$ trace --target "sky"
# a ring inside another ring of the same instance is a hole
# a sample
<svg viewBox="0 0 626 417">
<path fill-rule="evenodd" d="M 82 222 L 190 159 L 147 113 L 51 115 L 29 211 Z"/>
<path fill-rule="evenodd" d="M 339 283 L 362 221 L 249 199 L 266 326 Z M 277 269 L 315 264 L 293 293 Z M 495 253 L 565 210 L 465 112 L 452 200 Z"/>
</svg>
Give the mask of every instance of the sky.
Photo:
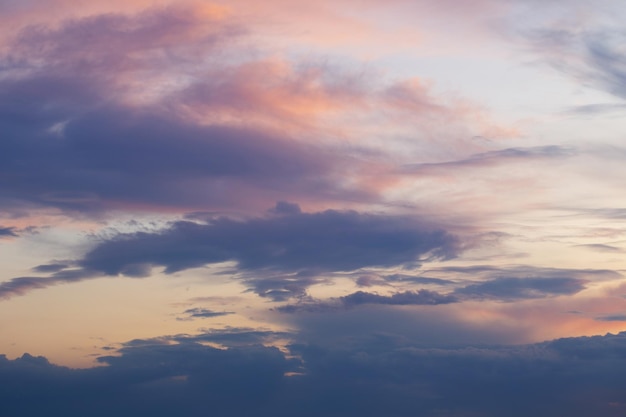
<svg viewBox="0 0 626 417">
<path fill-rule="evenodd" d="M 614 1 L 552 0 L 294 0 L 123 0 L 0 0 L 0 416 L 314 416 L 368 417 L 624 416 L 626 407 L 626 301 L 626 147 L 624 143 L 626 100 L 626 8 Z"/>
</svg>

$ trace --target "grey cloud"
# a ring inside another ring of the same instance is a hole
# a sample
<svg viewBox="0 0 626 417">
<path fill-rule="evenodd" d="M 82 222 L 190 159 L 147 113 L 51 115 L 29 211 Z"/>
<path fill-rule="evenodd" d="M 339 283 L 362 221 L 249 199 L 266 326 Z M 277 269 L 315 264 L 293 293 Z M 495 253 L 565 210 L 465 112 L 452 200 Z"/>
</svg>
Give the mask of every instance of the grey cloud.
<svg viewBox="0 0 626 417">
<path fill-rule="evenodd" d="M 452 235 L 427 223 L 407 217 L 367 214 L 350 211 L 327 210 L 315 213 L 303 213 L 267 218 L 254 218 L 244 221 L 237 221 L 227 218 L 220 218 L 206 224 L 183 221 L 173 223 L 169 228 L 157 233 L 143 233 L 123 234 L 101 243 L 88 253 L 77 263 L 84 268 L 101 271 L 110 275 L 120 274 L 127 265 L 146 264 L 165 267 L 165 272 L 170 273 L 211 263 L 235 260 L 243 270 L 269 269 L 288 272 L 309 271 L 349 271 L 370 266 L 394 266 L 410 264 L 425 256 L 437 259 L 448 259 L 457 255 L 459 241 Z"/>
<path fill-rule="evenodd" d="M 454 285 L 455 281 L 445 279 L 428 277 L 420 276 L 415 276 L 403 274 L 393 274 L 384 276 L 384 279 L 389 282 L 405 282 L 418 284 L 433 285 L 443 286 Z"/>
<path fill-rule="evenodd" d="M 453 279 L 456 288 L 451 294 L 462 300 L 473 299 L 490 299 L 504 301 L 550 297 L 565 295 L 573 295 L 585 289 L 588 282 L 601 281 L 607 281 L 621 279 L 622 275 L 617 271 L 609 270 L 550 268 L 545 268 L 522 265 L 505 265 L 501 266 L 479 265 L 464 267 L 443 267 L 430 269 L 423 272 L 425 275 L 442 277 L 442 279 Z"/>
<path fill-rule="evenodd" d="M 284 290 L 291 293 L 299 291 L 288 287 L 302 288 L 318 281 L 317 274 L 325 272 L 350 271 L 372 266 L 391 266 L 408 265 L 423 257 L 446 259 L 456 256 L 459 244 L 455 237 L 422 221 L 405 217 L 366 214 L 350 211 L 327 210 L 315 213 L 299 213 L 237 221 L 222 217 L 206 224 L 181 221 L 158 233 L 140 233 L 121 235 L 99 244 L 78 262 L 84 269 L 100 271 L 109 275 L 121 274 L 130 265 L 162 266 L 169 273 L 217 262 L 236 261 L 240 270 L 253 273 L 243 276 L 250 283 L 258 283 L 257 291 L 262 294 L 269 290 Z M 265 279 L 253 277 L 263 275 L 261 271 L 269 271 Z"/>
<path fill-rule="evenodd" d="M 222 79 L 213 88 L 205 87 L 204 94 L 216 103 L 225 100 L 218 86 L 234 76 L 233 66 L 244 65 L 238 59 L 231 63 L 225 56 L 243 30 L 225 19 L 208 22 L 192 10 L 174 7 L 130 15 L 102 15 L 62 22 L 58 28 L 30 27 L 20 33 L 16 42 L 7 46 L 7 55 L 0 57 L 0 129 L 3 133 L 0 149 L 0 185 L 4 191 L 0 201 L 6 211 L 42 206 L 50 206 L 87 215 L 129 204 L 192 208 L 214 207 L 228 208 L 252 201 L 269 205 L 286 194 L 366 197 L 367 190 L 338 190 L 333 176 L 340 167 L 334 153 L 289 137 L 280 129 L 261 127 L 246 116 L 267 109 L 250 107 L 246 96 L 231 101 L 232 110 L 248 121 L 240 123 L 213 122 L 200 125 L 185 115 L 185 106 L 166 94 L 140 106 L 130 106 L 123 96 L 131 88 L 111 74 L 133 75 L 143 70 L 148 77 L 157 68 L 165 73 L 170 70 L 194 80 L 209 77 Z M 196 68 L 199 51 L 211 57 L 217 50 L 221 59 L 211 63 L 211 74 L 204 77 L 190 69 L 186 60 L 192 59 Z M 233 81 L 244 86 L 259 80 L 238 79 Z M 340 163 L 345 164 L 350 158 L 346 155 Z"/>
<path fill-rule="evenodd" d="M 612 219 L 626 219 L 626 208 L 617 207 L 615 208 L 607 208 L 585 209 L 573 209 L 577 212 L 582 214 L 589 215 L 601 218 Z"/>
<path fill-rule="evenodd" d="M 395 293 L 390 296 L 383 296 L 376 294 L 359 291 L 346 296 L 340 297 L 340 301 L 347 306 L 352 306 L 364 304 L 408 305 L 433 305 L 446 304 L 458 302 L 456 297 L 449 295 L 443 295 L 433 291 L 425 290 L 420 290 L 416 291 L 407 291 Z"/>
<path fill-rule="evenodd" d="M 562 295 L 572 295 L 584 290 L 586 281 L 569 277 L 531 278 L 502 277 L 488 281 L 470 285 L 456 290 L 454 294 L 460 297 L 465 297 L 481 299 L 496 299 L 506 301 L 525 299 L 539 298 Z"/>
<path fill-rule="evenodd" d="M 69 264 L 61 263 L 52 263 L 50 264 L 45 264 L 39 265 L 31 269 L 35 272 L 42 273 L 55 273 L 61 271 L 70 267 L 70 265 Z"/>
<path fill-rule="evenodd" d="M 13 227 L 0 227 L 0 238 L 3 237 L 15 237 L 19 235 L 15 232 L 15 228 Z"/>
<path fill-rule="evenodd" d="M 11 115 L 8 137 L 0 143 L 0 169 L 10 181 L 3 181 L 5 198 L 37 205 L 53 206 L 65 209 L 80 209 L 83 213 L 106 209 L 112 201 L 141 202 L 156 205 L 196 206 L 210 202 L 227 206 L 234 203 L 216 189 L 226 186 L 253 194 L 252 190 L 273 187 L 287 191 L 293 188 L 293 181 L 298 178 L 302 193 L 309 187 L 312 193 L 332 171 L 332 158 L 320 149 L 299 144 L 275 133 L 251 128 L 220 126 L 196 126 L 155 111 L 141 112 L 123 107 L 113 107 L 75 115 L 64 125 L 63 138 L 55 138 L 53 133 L 43 133 L 36 129 L 21 132 L 15 125 L 15 117 Z"/>
<path fill-rule="evenodd" d="M 612 322 L 626 322 L 626 314 L 617 314 L 613 315 L 609 315 L 596 317 L 595 320 L 599 321 Z"/>
<path fill-rule="evenodd" d="M 307 313 L 316 312 L 330 312 L 345 309 L 349 309 L 360 306 L 382 305 L 395 306 L 411 306 L 436 305 L 456 303 L 460 300 L 452 295 L 447 295 L 432 291 L 422 289 L 417 291 L 409 291 L 399 292 L 389 295 L 382 295 L 361 291 L 354 292 L 348 295 L 324 301 L 320 300 L 305 300 L 297 304 L 290 304 L 277 307 L 276 311 L 289 314 L 305 312 Z"/>
<path fill-rule="evenodd" d="M 617 271 L 605 269 L 579 269 L 539 267 L 527 265 L 504 265 L 500 266 L 487 265 L 457 266 L 445 266 L 426 270 L 423 274 L 447 276 L 446 277 L 452 276 L 465 279 L 469 277 L 473 279 L 492 280 L 503 277 L 528 278 L 554 278 L 569 277 L 584 280 L 607 280 L 618 279 L 623 276 Z M 460 284 L 463 281 L 455 281 Z"/>
<path fill-rule="evenodd" d="M 307 287 L 324 280 L 324 273 L 356 270 L 368 267 L 410 266 L 424 258 L 444 260 L 455 257 L 460 250 L 459 241 L 455 236 L 422 220 L 399 216 L 330 210 L 314 213 L 304 213 L 292 210 L 288 214 L 239 220 L 223 217 L 214 219 L 207 223 L 179 221 L 160 231 L 122 234 L 103 240 L 73 264 L 73 268 L 58 271 L 45 278 L 16 278 L 0 285 L 0 293 L 5 297 L 22 294 L 29 289 L 105 275 L 139 277 L 149 276 L 152 267 L 161 267 L 169 274 L 214 263 L 236 261 L 241 280 L 259 295 L 279 300 L 302 295 Z"/>
<path fill-rule="evenodd" d="M 578 247 L 585 248 L 595 251 L 600 252 L 608 252 L 617 253 L 622 252 L 624 251 L 620 248 L 612 245 L 602 244 L 583 244 L 579 245 L 575 245 Z"/>
<path fill-rule="evenodd" d="M 279 340 L 288 340 L 293 338 L 293 333 L 246 328 L 236 327 L 228 327 L 220 329 L 206 329 L 201 333 L 193 335 L 185 334 L 159 337 L 147 339 L 134 339 L 123 344 L 124 349 L 138 348 L 145 346 L 161 345 L 166 346 L 176 343 L 183 344 L 190 344 L 210 342 L 218 344 L 227 347 L 254 346 L 271 344 Z"/>
<path fill-rule="evenodd" d="M 422 347 L 403 344 L 401 340 L 385 337 L 369 343 L 332 348 L 304 342 L 289 345 L 290 355 L 301 359 L 288 359 L 287 354 L 275 348 L 252 345 L 217 349 L 190 341 L 174 343 L 156 340 L 145 340 L 126 344 L 113 355 L 99 357 L 102 366 L 88 369 L 71 369 L 54 365 L 45 358 L 26 354 L 14 361 L 0 355 L 0 400 L 4 414 L 32 417 L 44 414 L 71 417 L 90 415 L 98 417 L 117 415 L 124 417 L 136 415 L 198 417 L 209 413 L 227 417 L 252 414 L 262 417 L 313 416 L 324 415 L 354 417 L 426 415 L 498 417 L 504 415 L 515 417 L 567 415 L 573 417 L 603 416 L 618 417 L 624 414 L 626 405 L 621 394 L 626 387 L 626 380 L 622 371 L 626 356 L 626 333 L 612 335 L 563 339 L 530 345 L 510 346 Z"/>
<path fill-rule="evenodd" d="M 95 271 L 90 271 L 79 268 L 77 269 L 64 269 L 58 270 L 47 277 L 19 277 L 0 283 L 0 299 L 8 299 L 17 296 L 21 296 L 32 290 L 45 288 L 60 284 L 78 282 L 86 279 L 95 278 L 103 275 Z"/>
<path fill-rule="evenodd" d="M 183 312 L 185 316 L 177 319 L 180 320 L 190 320 L 198 318 L 210 318 L 224 316 L 234 314 L 234 312 L 222 311 L 224 312 L 218 312 L 203 308 L 191 308 L 193 309 L 188 309 Z"/>
<path fill-rule="evenodd" d="M 404 172 L 424 172 L 435 169 L 449 169 L 476 168 L 492 166 L 512 161 L 530 161 L 539 159 L 554 158 L 561 158 L 574 156 L 577 152 L 572 148 L 553 145 L 548 146 L 532 147 L 520 148 L 510 148 L 482 153 L 469 156 L 468 158 L 452 161 L 433 163 L 425 163 L 406 165 L 402 168 Z"/>
</svg>

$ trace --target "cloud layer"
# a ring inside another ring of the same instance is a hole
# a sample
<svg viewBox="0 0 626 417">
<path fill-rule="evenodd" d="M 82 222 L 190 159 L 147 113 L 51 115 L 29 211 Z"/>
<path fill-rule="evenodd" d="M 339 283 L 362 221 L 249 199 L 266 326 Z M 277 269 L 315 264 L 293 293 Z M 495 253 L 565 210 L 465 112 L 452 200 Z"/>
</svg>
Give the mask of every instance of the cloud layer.
<svg viewBox="0 0 626 417">
<path fill-rule="evenodd" d="M 429 349 L 394 346 L 389 340 L 384 350 L 361 346 L 357 349 L 330 350 L 311 344 L 293 344 L 290 349 L 301 359 L 289 359 L 277 349 L 258 345 L 218 349 L 198 344 L 194 338 L 162 341 L 137 340 L 119 349 L 116 356 L 101 356 L 98 360 L 107 366 L 82 370 L 74 370 L 50 364 L 45 358 L 26 355 L 14 360 L 0 358 L 0 380 L 5 388 L 0 395 L 4 412 L 29 417 L 49 413 L 71 417 L 89 413 L 98 417 L 114 414 L 125 416 L 138 414 L 196 416 L 214 413 L 230 417 L 253 411 L 258 416 L 318 415 L 375 416 L 383 414 L 396 417 L 412 414 L 510 416 L 549 416 L 564 412 L 573 417 L 594 415 L 613 416 L 622 415 L 626 406 L 621 395 L 626 383 L 620 371 L 624 357 L 626 334 L 563 339 L 540 344 L 512 347 L 474 347 L 439 349 Z"/>
</svg>

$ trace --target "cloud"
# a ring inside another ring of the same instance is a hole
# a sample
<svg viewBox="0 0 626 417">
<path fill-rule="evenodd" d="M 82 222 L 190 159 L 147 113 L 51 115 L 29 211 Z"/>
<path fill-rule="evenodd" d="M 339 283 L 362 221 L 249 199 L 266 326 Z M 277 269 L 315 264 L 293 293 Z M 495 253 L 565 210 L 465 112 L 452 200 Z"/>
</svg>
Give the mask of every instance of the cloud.
<svg viewBox="0 0 626 417">
<path fill-rule="evenodd" d="M 323 171 L 333 171 L 324 152 L 312 146 L 301 145 L 271 132 L 241 127 L 191 125 L 158 113 L 145 113 L 119 107 L 86 112 L 64 124 L 62 139 L 36 133 L 22 134 L 15 132 L 0 144 L 4 157 L 0 156 L 4 172 L 21 179 L 7 184 L 7 195 L 34 204 L 57 207 L 68 210 L 79 209 L 84 213 L 106 208 L 117 200 L 148 203 L 158 206 L 176 205 L 229 204 L 229 194 L 217 193 L 218 188 L 229 187 L 233 190 L 255 187 L 262 189 L 269 185 L 291 188 L 289 182 L 299 177 L 302 189 L 318 187 L 324 176 Z M 311 178 L 319 174 L 315 184 Z"/>
<path fill-rule="evenodd" d="M 455 294 L 460 297 L 464 296 L 477 299 L 495 299 L 505 301 L 510 301 L 564 295 L 572 295 L 584 290 L 586 281 L 569 277 L 533 278 L 500 277 L 489 281 L 469 285 L 463 288 L 455 290 Z"/>
<path fill-rule="evenodd" d="M 446 232 L 418 219 L 400 216 L 359 213 L 355 211 L 326 210 L 321 212 L 303 213 L 238 221 L 223 217 L 206 224 L 183 221 L 175 222 L 168 228 L 157 233 L 146 233 L 122 234 L 101 243 L 85 255 L 78 263 L 83 268 L 101 271 L 112 276 L 123 272 L 128 265 L 146 264 L 165 267 L 165 272 L 170 273 L 211 263 L 235 260 L 241 269 L 252 270 L 267 268 L 287 272 L 296 272 L 304 270 L 321 271 L 350 271 L 369 266 L 390 266 L 407 265 L 417 261 L 424 256 L 431 256 L 436 259 L 450 259 L 459 252 L 458 239 Z"/>
<path fill-rule="evenodd" d="M 510 148 L 471 155 L 470 157 L 463 159 L 445 162 L 412 164 L 403 166 L 403 172 L 423 172 L 435 169 L 451 169 L 456 170 L 466 168 L 482 168 L 518 161 L 531 161 L 541 159 L 570 157 L 576 154 L 574 149 L 567 147 L 552 145 L 547 146 L 518 148 Z"/>
<path fill-rule="evenodd" d="M 0 144 L 0 174 L 11 181 L 3 182 L 3 203 L 8 209 L 11 205 L 56 207 L 65 210 L 80 210 L 82 214 L 133 204 L 153 206 L 203 207 L 210 203 L 230 207 L 246 197 L 250 202 L 273 190 L 332 191 L 334 182 L 324 180 L 333 173 L 333 157 L 318 146 L 296 141 L 279 126 L 257 122 L 252 114 L 271 111 L 272 101 L 260 99 L 268 92 L 261 88 L 258 105 L 250 106 L 251 97 L 241 94 L 235 98 L 222 88 L 229 78 L 239 77 L 237 68 L 249 64 L 228 60 L 228 53 L 245 31 L 234 23 L 192 8 L 174 7 L 147 11 L 133 15 L 105 14 L 62 22 L 58 27 L 34 26 L 23 29 L 2 58 L 2 79 L 0 83 L 0 125 L 6 136 Z M 200 121 L 190 114 L 190 104 L 180 100 L 180 89 L 196 91 L 196 99 L 214 103 Z M 261 69 L 255 78 L 230 80 L 245 90 L 268 78 Z M 281 74 L 274 74 L 272 84 L 291 88 Z M 201 90 L 190 86 L 209 79 L 217 82 Z M 227 99 L 233 104 L 226 110 L 217 108 Z M 206 56 L 209 62 L 199 63 L 198 56 Z M 189 82 L 172 82 L 173 78 Z"/>
<path fill-rule="evenodd" d="M 325 301 L 317 300 L 306 300 L 297 304 L 290 304 L 277 307 L 276 311 L 284 313 L 315 312 L 330 312 L 334 310 L 349 309 L 364 305 L 414 306 L 421 305 L 437 305 L 455 303 L 459 301 L 454 295 L 444 295 L 437 292 L 422 289 L 417 291 L 411 291 L 397 292 L 388 296 L 361 291 L 354 292 L 348 295 Z"/>
<path fill-rule="evenodd" d="M 619 103 L 600 103 L 596 104 L 593 104 L 571 107 L 565 110 L 563 113 L 578 117 L 581 116 L 591 116 L 612 113 L 617 113 L 622 112 L 626 109 L 626 105 Z"/>
<path fill-rule="evenodd" d="M 15 228 L 13 227 L 0 227 L 0 238 L 3 237 L 16 237 L 19 235 L 15 232 Z"/>
<path fill-rule="evenodd" d="M 236 313 L 232 312 L 228 312 L 226 311 L 222 312 L 218 312 L 203 308 L 194 308 L 188 309 L 182 313 L 186 316 L 177 318 L 177 320 L 185 321 L 194 319 L 199 318 L 210 318 L 224 316 Z"/>
<path fill-rule="evenodd" d="M 421 290 L 417 291 L 407 291 L 395 293 L 390 296 L 386 296 L 360 291 L 339 298 L 344 305 L 349 307 L 364 304 L 406 305 L 433 305 L 453 303 L 459 301 L 453 296 L 440 294 L 436 292 L 427 290 Z"/>
<path fill-rule="evenodd" d="M 626 314 L 618 314 L 614 315 L 609 315 L 597 317 L 596 316 L 595 320 L 609 322 L 626 322 Z"/>
<path fill-rule="evenodd" d="M 0 381 L 4 388 L 0 393 L 3 411 L 10 415 L 33 417 L 44 413 L 67 416 L 145 415 L 190 417 L 213 413 L 229 417 L 252 413 L 261 417 L 298 415 L 307 416 L 330 415 L 339 409 L 342 416 L 371 416 L 442 415 L 495 417 L 505 415 L 547 417 L 562 413 L 575 417 L 598 415 L 613 417 L 622 416 L 626 407 L 621 394 L 626 384 L 621 372 L 626 346 L 626 333 L 615 335 L 561 339 L 532 345 L 428 348 L 399 344 L 393 339 L 380 339 L 378 344 L 345 345 L 336 349 L 302 341 L 289 346 L 289 353 L 270 347 L 252 344 L 219 349 L 191 341 L 174 342 L 168 337 L 161 340 L 142 340 L 127 344 L 111 355 L 99 357 L 102 366 L 86 369 L 71 369 L 54 365 L 45 358 L 26 354 L 12 361 L 0 355 Z"/>
<path fill-rule="evenodd" d="M 312 213 L 301 212 L 292 209 L 267 216 L 240 221 L 225 217 L 216 218 L 206 223 L 179 221 L 160 231 L 121 234 L 103 240 L 72 264 L 73 268 L 54 272 L 47 278 L 16 278 L 0 285 L 0 294 L 5 297 L 22 294 L 29 289 L 106 275 L 111 276 L 124 275 L 132 277 L 149 277 L 152 268 L 161 267 L 169 274 L 210 264 L 231 261 L 236 262 L 244 283 L 260 295 L 278 299 L 301 295 L 307 287 L 321 281 L 320 274 L 344 271 L 352 271 L 368 267 L 412 266 L 424 259 L 443 260 L 455 257 L 461 249 L 458 238 L 426 221 L 409 217 L 330 210 Z"/>
<path fill-rule="evenodd" d="M 39 265 L 31 269 L 35 272 L 42 273 L 55 273 L 61 271 L 65 269 L 70 268 L 71 265 L 64 263 L 52 263 L 50 264 L 45 264 Z"/>
<path fill-rule="evenodd" d="M 410 283 L 430 285 L 446 286 L 455 284 L 455 282 L 450 280 L 445 279 L 428 277 L 420 276 L 415 276 L 403 274 L 392 274 L 384 276 L 384 280 L 387 282 L 391 282 Z"/>
<path fill-rule="evenodd" d="M 54 207 L 69 215 L 97 216 L 119 209 L 201 211 L 245 208 L 254 213 L 278 200 L 341 202 L 341 207 L 376 200 L 382 192 L 398 183 L 398 170 L 388 157 L 390 153 L 412 161 L 412 155 L 450 155 L 482 148 L 466 139 L 491 129 L 478 107 L 434 96 L 427 84 L 418 80 L 390 80 L 360 65 L 329 62 L 326 55 L 299 61 L 261 46 L 256 26 L 241 16 L 204 5 L 158 7 L 135 13 L 93 13 L 56 22 L 22 27 L 6 44 L 0 57 L 0 127 L 7 137 L 0 144 L 0 175 L 4 191 L 1 202 L 7 211 Z M 408 153 L 404 139 L 389 147 L 389 143 L 407 135 L 413 138 Z"/>
<path fill-rule="evenodd" d="M 451 267 L 445 266 L 422 271 L 424 275 L 452 280 L 455 288 L 451 294 L 462 300 L 496 300 L 508 302 L 519 300 L 573 295 L 583 291 L 588 283 L 620 279 L 622 275 L 617 271 L 609 270 L 554 268 L 545 268 L 526 265 L 505 265 L 501 266 L 485 265 L 474 265 L 466 267 Z"/>
<path fill-rule="evenodd" d="M 100 362 L 108 366 L 82 370 L 72 370 L 51 365 L 43 358 L 37 358 L 27 355 L 14 361 L 9 361 L 4 358 L 0 361 L 0 373 L 3 385 L 12 380 L 11 388 L 0 393 L 4 411 L 12 414 L 17 412 L 25 416 L 39 415 L 46 410 L 53 415 L 77 416 L 85 413 L 96 416 L 104 416 L 111 413 L 122 416 L 139 415 L 165 416 L 173 413 L 184 416 L 194 416 L 209 412 L 227 416 L 251 412 L 264 405 L 268 398 L 276 392 L 285 372 L 293 367 L 278 349 L 256 346 L 234 349 L 217 349 L 193 343 L 167 345 L 157 344 L 121 348 L 117 356 L 99 357 Z M 27 401 L 20 406 L 14 400 L 20 396 Z"/>
<path fill-rule="evenodd" d="M 581 244 L 575 246 L 588 249 L 594 251 L 601 252 L 618 253 L 624 251 L 620 248 L 612 245 L 602 244 Z"/>
<path fill-rule="evenodd" d="M 582 27 L 570 26 L 559 26 L 547 28 L 543 28 L 525 33 L 526 38 L 535 51 L 551 66 L 579 81 L 584 85 L 593 87 L 612 94 L 620 98 L 626 98 L 626 57 L 621 46 L 626 38 L 626 34 L 623 30 L 609 29 L 588 24 Z M 585 114 L 593 113 L 600 111 L 621 109 L 621 105 L 594 105 L 577 109 Z"/>
<path fill-rule="evenodd" d="M 41 289 L 60 284 L 76 282 L 92 278 L 96 278 L 103 275 L 95 271 L 88 271 L 81 268 L 72 268 L 70 269 L 60 269 L 46 277 L 17 277 L 0 283 L 0 299 L 8 299 L 17 296 L 21 296 L 34 289 Z"/>
</svg>

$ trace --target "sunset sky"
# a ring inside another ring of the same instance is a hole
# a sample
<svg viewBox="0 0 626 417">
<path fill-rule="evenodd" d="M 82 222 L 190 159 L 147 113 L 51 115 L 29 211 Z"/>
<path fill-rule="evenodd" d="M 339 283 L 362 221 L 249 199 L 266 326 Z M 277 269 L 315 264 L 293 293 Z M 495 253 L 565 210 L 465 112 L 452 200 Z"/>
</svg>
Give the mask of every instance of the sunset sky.
<svg viewBox="0 0 626 417">
<path fill-rule="evenodd" d="M 0 0 L 0 416 L 382 416 L 386 417 L 623 416 L 626 410 L 626 318 L 626 5 L 614 0 L 280 0 L 178 1 L 136 0 Z"/>
</svg>

